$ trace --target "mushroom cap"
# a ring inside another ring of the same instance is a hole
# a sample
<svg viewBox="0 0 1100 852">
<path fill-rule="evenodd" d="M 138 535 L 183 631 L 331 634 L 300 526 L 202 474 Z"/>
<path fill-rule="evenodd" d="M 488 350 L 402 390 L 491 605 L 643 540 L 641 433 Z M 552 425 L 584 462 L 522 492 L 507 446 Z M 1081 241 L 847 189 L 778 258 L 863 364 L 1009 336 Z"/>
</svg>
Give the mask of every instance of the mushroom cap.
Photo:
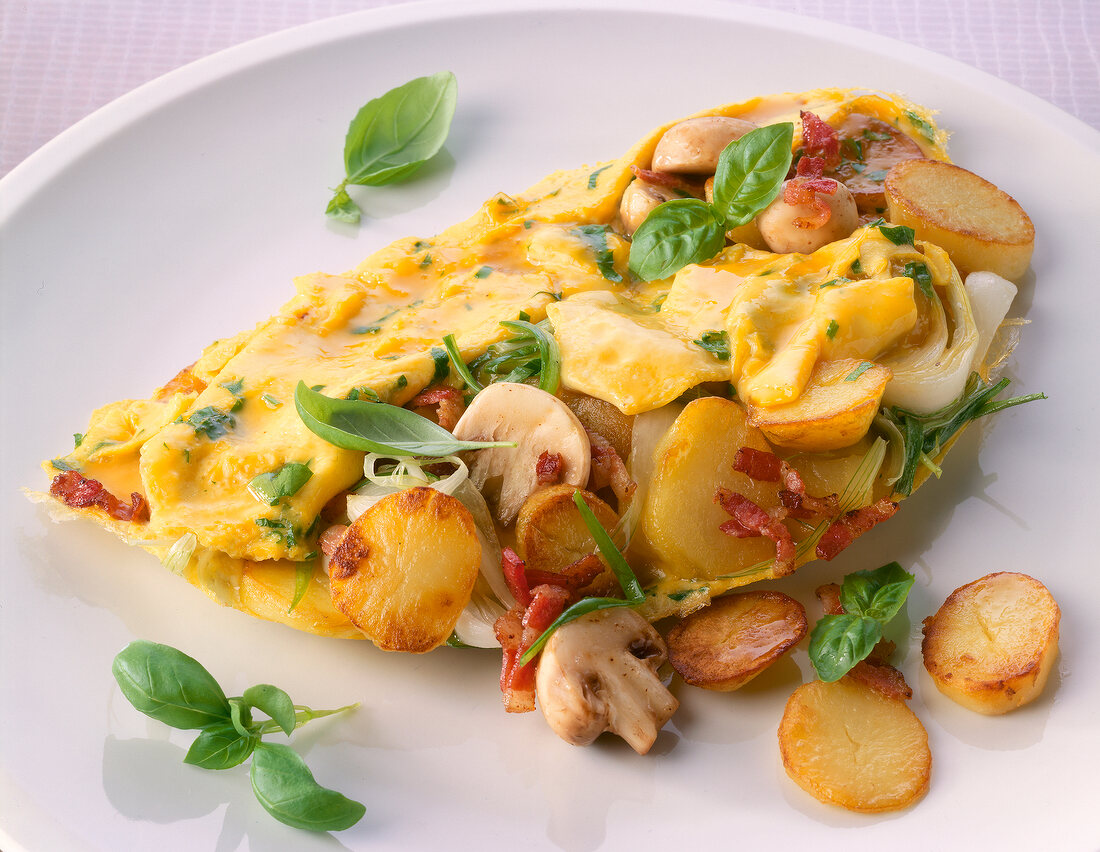
<svg viewBox="0 0 1100 852">
<path fill-rule="evenodd" d="M 588 435 L 579 419 L 560 399 L 534 386 L 520 383 L 499 382 L 490 385 L 478 393 L 455 427 L 453 435 L 460 440 L 483 441 L 516 441 L 517 447 L 496 447 L 472 451 L 466 457 L 470 479 L 492 502 L 495 495 L 497 517 L 505 525 L 512 523 L 526 499 L 541 486 L 535 467 L 543 452 L 561 455 L 560 483 L 584 487 L 590 475 L 591 451 Z M 499 480 L 499 491 L 494 481 Z"/>
<path fill-rule="evenodd" d="M 639 754 L 648 753 L 660 730 L 680 704 L 659 679 L 657 671 L 667 658 L 667 649 L 659 633 L 633 609 L 623 607 L 595 611 L 559 628 L 552 636 L 542 652 L 536 676 L 536 691 L 540 708 L 552 729 L 568 742 L 577 745 L 588 745 L 606 730 L 619 735 Z"/>
</svg>

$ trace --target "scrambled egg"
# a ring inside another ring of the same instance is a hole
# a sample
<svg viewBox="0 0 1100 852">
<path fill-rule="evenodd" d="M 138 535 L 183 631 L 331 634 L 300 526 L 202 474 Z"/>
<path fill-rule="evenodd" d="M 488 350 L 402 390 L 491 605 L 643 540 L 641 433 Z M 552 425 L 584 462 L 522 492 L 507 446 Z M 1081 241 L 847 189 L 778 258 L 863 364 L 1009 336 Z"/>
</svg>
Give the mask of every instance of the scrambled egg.
<svg viewBox="0 0 1100 852">
<path fill-rule="evenodd" d="M 467 362 L 509 334 L 498 323 L 525 315 L 535 322 L 549 316 L 561 348 L 563 386 L 609 401 L 627 415 L 662 407 L 700 383 L 729 382 L 741 399 L 761 407 L 781 405 L 799 397 L 817 361 L 850 357 L 872 359 L 904 340 L 918 323 L 920 294 L 890 261 L 896 248 L 875 229 L 864 229 L 811 255 L 776 255 L 735 244 L 710 262 L 684 268 L 668 281 L 633 283 L 627 272 L 629 243 L 613 229 L 620 198 L 633 177 L 631 166 L 647 167 L 662 126 L 611 163 L 554 173 L 518 197 L 496 195 L 467 220 L 428 240 L 403 239 L 379 251 L 345 275 L 312 274 L 296 279 L 297 293 L 276 315 L 230 340 L 218 342 L 149 400 L 125 400 L 97 410 L 75 451 L 45 464 L 47 471 L 73 468 L 122 497 L 135 490 L 147 497 L 152 517 L 143 530 L 125 532 L 161 557 L 187 533 L 198 542 L 183 574 L 222 603 L 325 635 L 359 635 L 327 599 L 327 579 L 317 570 L 302 604 L 286 613 L 298 567 L 316 557 L 323 507 L 361 477 L 362 454 L 336 448 L 310 432 L 295 413 L 294 388 L 300 380 L 334 397 L 365 393 L 402 406 L 431 383 L 448 380 L 449 367 L 441 338 L 453 333 Z M 797 121 L 801 109 L 826 118 L 856 110 L 900 126 L 913 106 L 895 98 L 847 91 L 824 90 L 756 99 L 705 113 L 742 117 L 762 123 Z M 269 505 L 248 487 L 255 478 L 291 463 L 308 466 L 311 476 L 293 496 Z M 914 139 L 928 155 L 944 160 L 942 133 Z M 728 352 L 700 345 L 717 332 L 726 332 Z M 863 274 L 843 288 L 829 285 L 835 279 L 850 278 L 858 260 Z M 88 511 L 118 533 L 125 526 Z"/>
</svg>

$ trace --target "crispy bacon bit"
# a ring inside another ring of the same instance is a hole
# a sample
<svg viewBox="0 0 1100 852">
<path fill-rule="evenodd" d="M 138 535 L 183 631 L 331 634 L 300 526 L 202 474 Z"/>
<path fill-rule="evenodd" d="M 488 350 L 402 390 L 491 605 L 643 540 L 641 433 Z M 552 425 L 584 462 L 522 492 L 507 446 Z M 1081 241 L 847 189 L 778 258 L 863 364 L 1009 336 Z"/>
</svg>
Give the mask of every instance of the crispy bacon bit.
<svg viewBox="0 0 1100 852">
<path fill-rule="evenodd" d="M 153 398 L 157 401 L 163 401 L 167 400 L 177 393 L 192 393 L 197 394 L 202 392 L 207 386 L 205 382 L 195 376 L 192 371 L 194 364 L 182 369 L 167 383 L 158 390 Z"/>
<path fill-rule="evenodd" d="M 544 451 L 536 462 L 535 469 L 537 481 L 540 485 L 548 485 L 560 482 L 563 471 L 563 459 L 561 454 Z"/>
<path fill-rule="evenodd" d="M 570 596 L 568 591 L 558 586 L 540 585 L 532 589 L 530 603 L 524 608 L 518 605 L 499 619 L 494 626 L 495 634 L 502 647 L 503 653 L 501 686 L 506 712 L 529 712 L 535 709 L 535 684 L 536 661 L 521 665 L 520 659 L 525 652 L 561 613 Z"/>
<path fill-rule="evenodd" d="M 542 585 L 556 585 L 564 588 L 572 594 L 589 584 L 604 571 L 604 564 L 596 554 L 588 554 L 567 566 L 559 572 L 542 571 L 535 569 L 526 569 L 527 582 L 533 586 Z"/>
<path fill-rule="evenodd" d="M 837 181 L 821 176 L 825 167 L 825 159 L 805 156 L 798 163 L 796 177 L 786 182 L 783 197 L 785 202 L 790 205 L 807 205 L 811 207 L 811 216 L 796 218 L 793 223 L 795 227 L 815 229 L 821 227 L 830 220 L 832 211 L 828 204 L 818 196 L 822 194 L 831 195 L 836 193 L 838 186 Z"/>
<path fill-rule="evenodd" d="M 437 407 L 435 415 L 437 423 L 448 431 L 452 431 L 465 410 L 465 401 L 462 392 L 452 387 L 440 386 L 423 391 L 412 399 L 408 405 L 412 408 L 429 408 L 433 406 Z"/>
<path fill-rule="evenodd" d="M 829 615 L 839 615 L 844 613 L 843 607 L 840 601 L 840 594 L 841 588 L 839 584 L 831 583 L 820 586 L 815 590 L 815 594 L 822 605 L 824 614 Z"/>
<path fill-rule="evenodd" d="M 623 461 L 610 442 L 599 433 L 588 431 L 592 458 L 591 469 L 588 490 L 595 492 L 604 487 L 610 486 L 620 504 L 620 512 L 637 488 L 637 483 L 631 479 Z"/>
<path fill-rule="evenodd" d="M 149 507 L 144 497 L 136 492 L 131 492 L 131 503 L 127 505 L 106 490 L 98 480 L 86 478 L 76 471 L 70 470 L 58 474 L 51 483 L 50 494 L 72 508 L 87 508 L 95 506 L 106 512 L 112 518 L 123 521 L 144 522 L 149 519 Z"/>
<path fill-rule="evenodd" d="M 526 567 L 524 562 L 512 548 L 505 546 L 502 550 L 502 570 L 509 589 L 519 605 L 525 608 L 531 601 L 530 586 L 526 574 Z"/>
<path fill-rule="evenodd" d="M 837 131 L 817 116 L 811 112 L 801 111 L 800 115 L 802 122 L 802 145 L 804 156 L 808 156 L 823 159 L 825 166 L 829 168 L 834 168 L 840 163 L 839 142 Z"/>
<path fill-rule="evenodd" d="M 646 183 L 676 190 L 682 190 L 694 195 L 699 195 L 698 187 L 689 180 L 680 175 L 668 172 L 655 171 L 632 165 L 631 170 L 636 178 Z"/>
<path fill-rule="evenodd" d="M 331 558 L 342 541 L 349 526 L 342 524 L 334 524 L 326 529 L 321 535 L 318 540 L 318 546 L 324 555 Z"/>
<path fill-rule="evenodd" d="M 819 541 L 816 548 L 816 557 L 829 561 L 845 549 L 857 538 L 879 523 L 892 517 L 898 509 L 898 504 L 885 497 L 871 505 L 850 511 L 831 524 Z"/>
<path fill-rule="evenodd" d="M 776 482 L 780 481 L 783 462 L 779 457 L 772 453 L 745 446 L 738 449 L 734 461 L 733 469 L 744 474 L 750 478 L 757 481 Z"/>
<path fill-rule="evenodd" d="M 849 671 L 848 675 L 856 680 L 865 684 L 880 693 L 891 698 L 906 700 L 910 699 L 913 694 L 902 673 L 897 669 L 886 663 L 868 659 L 859 662 Z"/>
<path fill-rule="evenodd" d="M 744 474 L 757 481 L 774 482 L 782 481 L 785 487 L 777 493 L 783 507 L 787 510 L 786 516 L 805 519 L 814 517 L 835 515 L 838 509 L 838 499 L 835 494 L 824 497 L 815 497 L 808 494 L 800 475 L 796 469 L 772 453 L 742 446 L 735 456 L 733 469 Z"/>
<path fill-rule="evenodd" d="M 714 500 L 719 503 L 725 511 L 731 515 L 731 520 L 720 525 L 719 528 L 723 533 L 740 538 L 763 536 L 772 540 L 776 545 L 775 576 L 784 576 L 793 572 L 795 568 L 796 547 L 791 534 L 782 521 L 783 509 L 778 510 L 782 515 L 778 517 L 770 513 L 743 495 L 719 487 Z"/>
</svg>

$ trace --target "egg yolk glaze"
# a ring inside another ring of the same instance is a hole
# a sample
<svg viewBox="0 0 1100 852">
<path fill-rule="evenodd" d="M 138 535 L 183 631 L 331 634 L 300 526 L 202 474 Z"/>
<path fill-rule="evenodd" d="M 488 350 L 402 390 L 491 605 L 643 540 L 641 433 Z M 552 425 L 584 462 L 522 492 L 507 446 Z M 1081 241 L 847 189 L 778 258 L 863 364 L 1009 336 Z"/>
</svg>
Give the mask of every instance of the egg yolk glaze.
<svg viewBox="0 0 1100 852">
<path fill-rule="evenodd" d="M 398 240 L 343 275 L 317 273 L 296 279 L 296 293 L 275 315 L 233 338 L 216 342 L 149 399 L 119 401 L 95 411 L 75 450 L 43 465 L 50 475 L 73 469 L 117 496 L 138 493 L 148 502 L 148 523 L 121 521 L 95 505 L 74 510 L 152 552 L 220 603 L 321 635 L 362 636 L 329 599 L 328 578 L 315 564 L 328 506 L 362 478 L 363 454 L 332 446 L 305 427 L 295 409 L 294 392 L 299 380 L 331 397 L 371 398 L 402 406 L 430 384 L 462 385 L 452 374 L 442 340 L 451 333 L 467 363 L 509 335 L 501 320 L 549 318 L 560 347 L 563 387 L 613 404 L 626 416 L 678 411 L 686 394 L 715 383 L 768 434 L 783 435 L 783 412 L 812 398 L 830 365 L 856 364 L 846 375 L 876 366 L 875 409 L 890 380 L 933 333 L 952 334 L 941 305 L 959 277 L 942 251 L 928 244 L 895 245 L 876 227 L 865 227 L 810 254 L 776 254 L 736 242 L 705 263 L 689 265 L 664 281 L 636 282 L 627 271 L 630 244 L 618 218 L 620 201 L 637 168 L 649 168 L 656 143 L 671 124 L 653 131 L 616 161 L 554 173 L 519 195 L 496 194 L 471 217 L 431 238 Z M 901 131 L 928 157 L 945 160 L 944 136 L 925 110 L 892 95 L 847 90 L 821 90 L 757 98 L 701 113 L 743 118 L 761 124 L 791 121 L 800 147 L 799 114 L 805 109 L 837 127 L 850 116 L 871 117 Z M 643 574 L 671 605 L 750 580 L 731 578 L 668 543 L 659 503 L 647 497 L 635 552 Z M 856 433 L 840 455 L 802 451 L 804 477 L 823 488 L 847 477 L 862 458 L 868 440 Z M 250 484 L 287 467 L 308 468 L 309 476 L 291 497 L 270 503 Z M 767 558 L 767 542 L 727 538 L 722 547 L 747 549 L 737 566 Z M 921 292 L 904 266 L 918 260 L 927 266 L 934 291 Z M 820 446 L 821 436 L 789 438 L 788 448 Z M 725 332 L 729 352 L 701 345 Z M 669 607 L 653 606 L 649 616 L 665 615 Z"/>
</svg>

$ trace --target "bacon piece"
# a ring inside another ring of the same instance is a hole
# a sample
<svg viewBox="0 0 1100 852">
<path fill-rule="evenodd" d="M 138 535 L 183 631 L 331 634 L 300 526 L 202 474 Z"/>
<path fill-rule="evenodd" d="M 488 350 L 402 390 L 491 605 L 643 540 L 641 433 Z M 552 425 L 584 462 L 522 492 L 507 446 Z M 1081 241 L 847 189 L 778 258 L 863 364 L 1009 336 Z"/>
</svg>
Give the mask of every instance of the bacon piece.
<svg viewBox="0 0 1100 852">
<path fill-rule="evenodd" d="M 609 484 L 621 506 L 632 497 L 638 485 L 629 476 L 625 464 L 611 443 L 599 433 L 586 430 L 590 440 L 592 461 L 588 490 L 595 492 Z"/>
<path fill-rule="evenodd" d="M 318 540 L 318 546 L 324 555 L 331 558 L 342 541 L 349 527 L 343 524 L 334 524 L 326 529 L 321 535 Z"/>
<path fill-rule="evenodd" d="M 735 457 L 733 469 L 744 474 L 757 481 L 774 482 L 782 481 L 785 487 L 778 492 L 781 504 L 787 510 L 786 516 L 799 518 L 830 517 L 836 514 L 839 500 L 835 494 L 824 497 L 817 497 L 807 494 L 805 486 L 797 470 L 774 454 L 749 447 L 741 447 Z"/>
<path fill-rule="evenodd" d="M 800 115 L 802 122 L 802 145 L 804 156 L 808 156 L 822 159 L 826 167 L 835 168 L 840 162 L 840 146 L 839 137 L 836 130 L 813 113 L 801 110 Z"/>
<path fill-rule="evenodd" d="M 525 608 L 531 601 L 530 585 L 526 573 L 526 567 L 524 562 L 512 548 L 505 546 L 502 550 L 502 569 L 507 585 L 520 606 Z"/>
<path fill-rule="evenodd" d="M 538 585 L 531 592 L 531 600 L 525 609 L 518 605 L 499 619 L 494 626 L 494 632 L 503 649 L 501 685 L 506 712 L 529 712 L 535 709 L 535 684 L 536 660 L 526 664 L 519 663 L 522 656 L 561 613 L 570 596 L 568 590 L 552 585 Z"/>
<path fill-rule="evenodd" d="M 526 569 L 527 582 L 533 586 L 542 585 L 556 585 L 566 589 L 572 594 L 576 594 L 579 590 L 593 581 L 604 571 L 604 564 L 596 554 L 588 554 L 567 566 L 559 572 L 542 571 L 535 569 Z"/>
<path fill-rule="evenodd" d="M 440 386 L 423 391 L 410 401 L 409 406 L 413 408 L 429 408 L 436 405 L 436 419 L 439 425 L 451 432 L 465 411 L 465 400 L 462 392 L 452 387 Z"/>
<path fill-rule="evenodd" d="M 803 157 L 799 162 L 796 176 L 785 183 L 783 197 L 785 202 L 790 205 L 807 205 L 812 209 L 808 217 L 797 217 L 793 222 L 796 228 L 819 229 L 830 220 L 832 213 L 831 208 L 820 196 L 821 194 L 832 195 L 837 191 L 838 183 L 834 179 L 821 177 L 825 161 L 815 157 Z"/>
<path fill-rule="evenodd" d="M 891 698 L 906 700 L 910 699 L 913 694 L 902 673 L 897 669 L 887 663 L 873 660 L 869 658 L 858 663 L 848 672 L 848 676 L 867 685 L 881 694 Z"/>
<path fill-rule="evenodd" d="M 636 178 L 646 183 L 676 190 L 681 190 L 696 196 L 701 194 L 696 183 L 680 175 L 668 172 L 655 171 L 632 165 L 631 170 Z"/>
<path fill-rule="evenodd" d="M 734 460 L 733 469 L 746 475 L 752 479 L 758 481 L 776 482 L 780 481 L 783 463 L 781 459 L 773 453 L 759 450 L 746 446 L 738 449 Z"/>
<path fill-rule="evenodd" d="M 106 490 L 99 481 L 84 477 L 76 471 L 70 470 L 59 474 L 51 481 L 50 494 L 72 508 L 88 508 L 94 506 L 101 509 L 114 519 L 123 521 L 144 522 L 149 520 L 149 507 L 144 497 L 136 492 L 132 492 L 130 505 L 126 504 Z"/>
<path fill-rule="evenodd" d="M 817 544 L 816 551 L 817 557 L 829 561 L 845 549 L 857 538 L 879 523 L 892 517 L 898 509 L 898 504 L 886 498 L 882 498 L 874 504 L 848 512 L 829 526 Z"/>
<path fill-rule="evenodd" d="M 776 544 L 776 556 L 775 569 L 776 576 L 784 576 L 793 572 L 795 568 L 796 547 L 790 532 L 782 522 L 782 518 L 773 515 L 743 495 L 719 487 L 714 498 L 731 517 L 731 521 L 721 524 L 719 528 L 722 532 L 739 538 L 762 536 L 769 538 Z"/>
<path fill-rule="evenodd" d="M 535 469 L 537 481 L 540 485 L 556 484 L 560 482 L 563 472 L 563 459 L 561 454 L 544 451 L 536 462 Z"/>
<path fill-rule="evenodd" d="M 840 600 L 840 594 L 841 588 L 839 584 L 831 583 L 820 586 L 816 589 L 815 593 L 823 607 L 824 614 L 829 615 L 836 615 L 843 614 L 844 610 Z"/>
</svg>

